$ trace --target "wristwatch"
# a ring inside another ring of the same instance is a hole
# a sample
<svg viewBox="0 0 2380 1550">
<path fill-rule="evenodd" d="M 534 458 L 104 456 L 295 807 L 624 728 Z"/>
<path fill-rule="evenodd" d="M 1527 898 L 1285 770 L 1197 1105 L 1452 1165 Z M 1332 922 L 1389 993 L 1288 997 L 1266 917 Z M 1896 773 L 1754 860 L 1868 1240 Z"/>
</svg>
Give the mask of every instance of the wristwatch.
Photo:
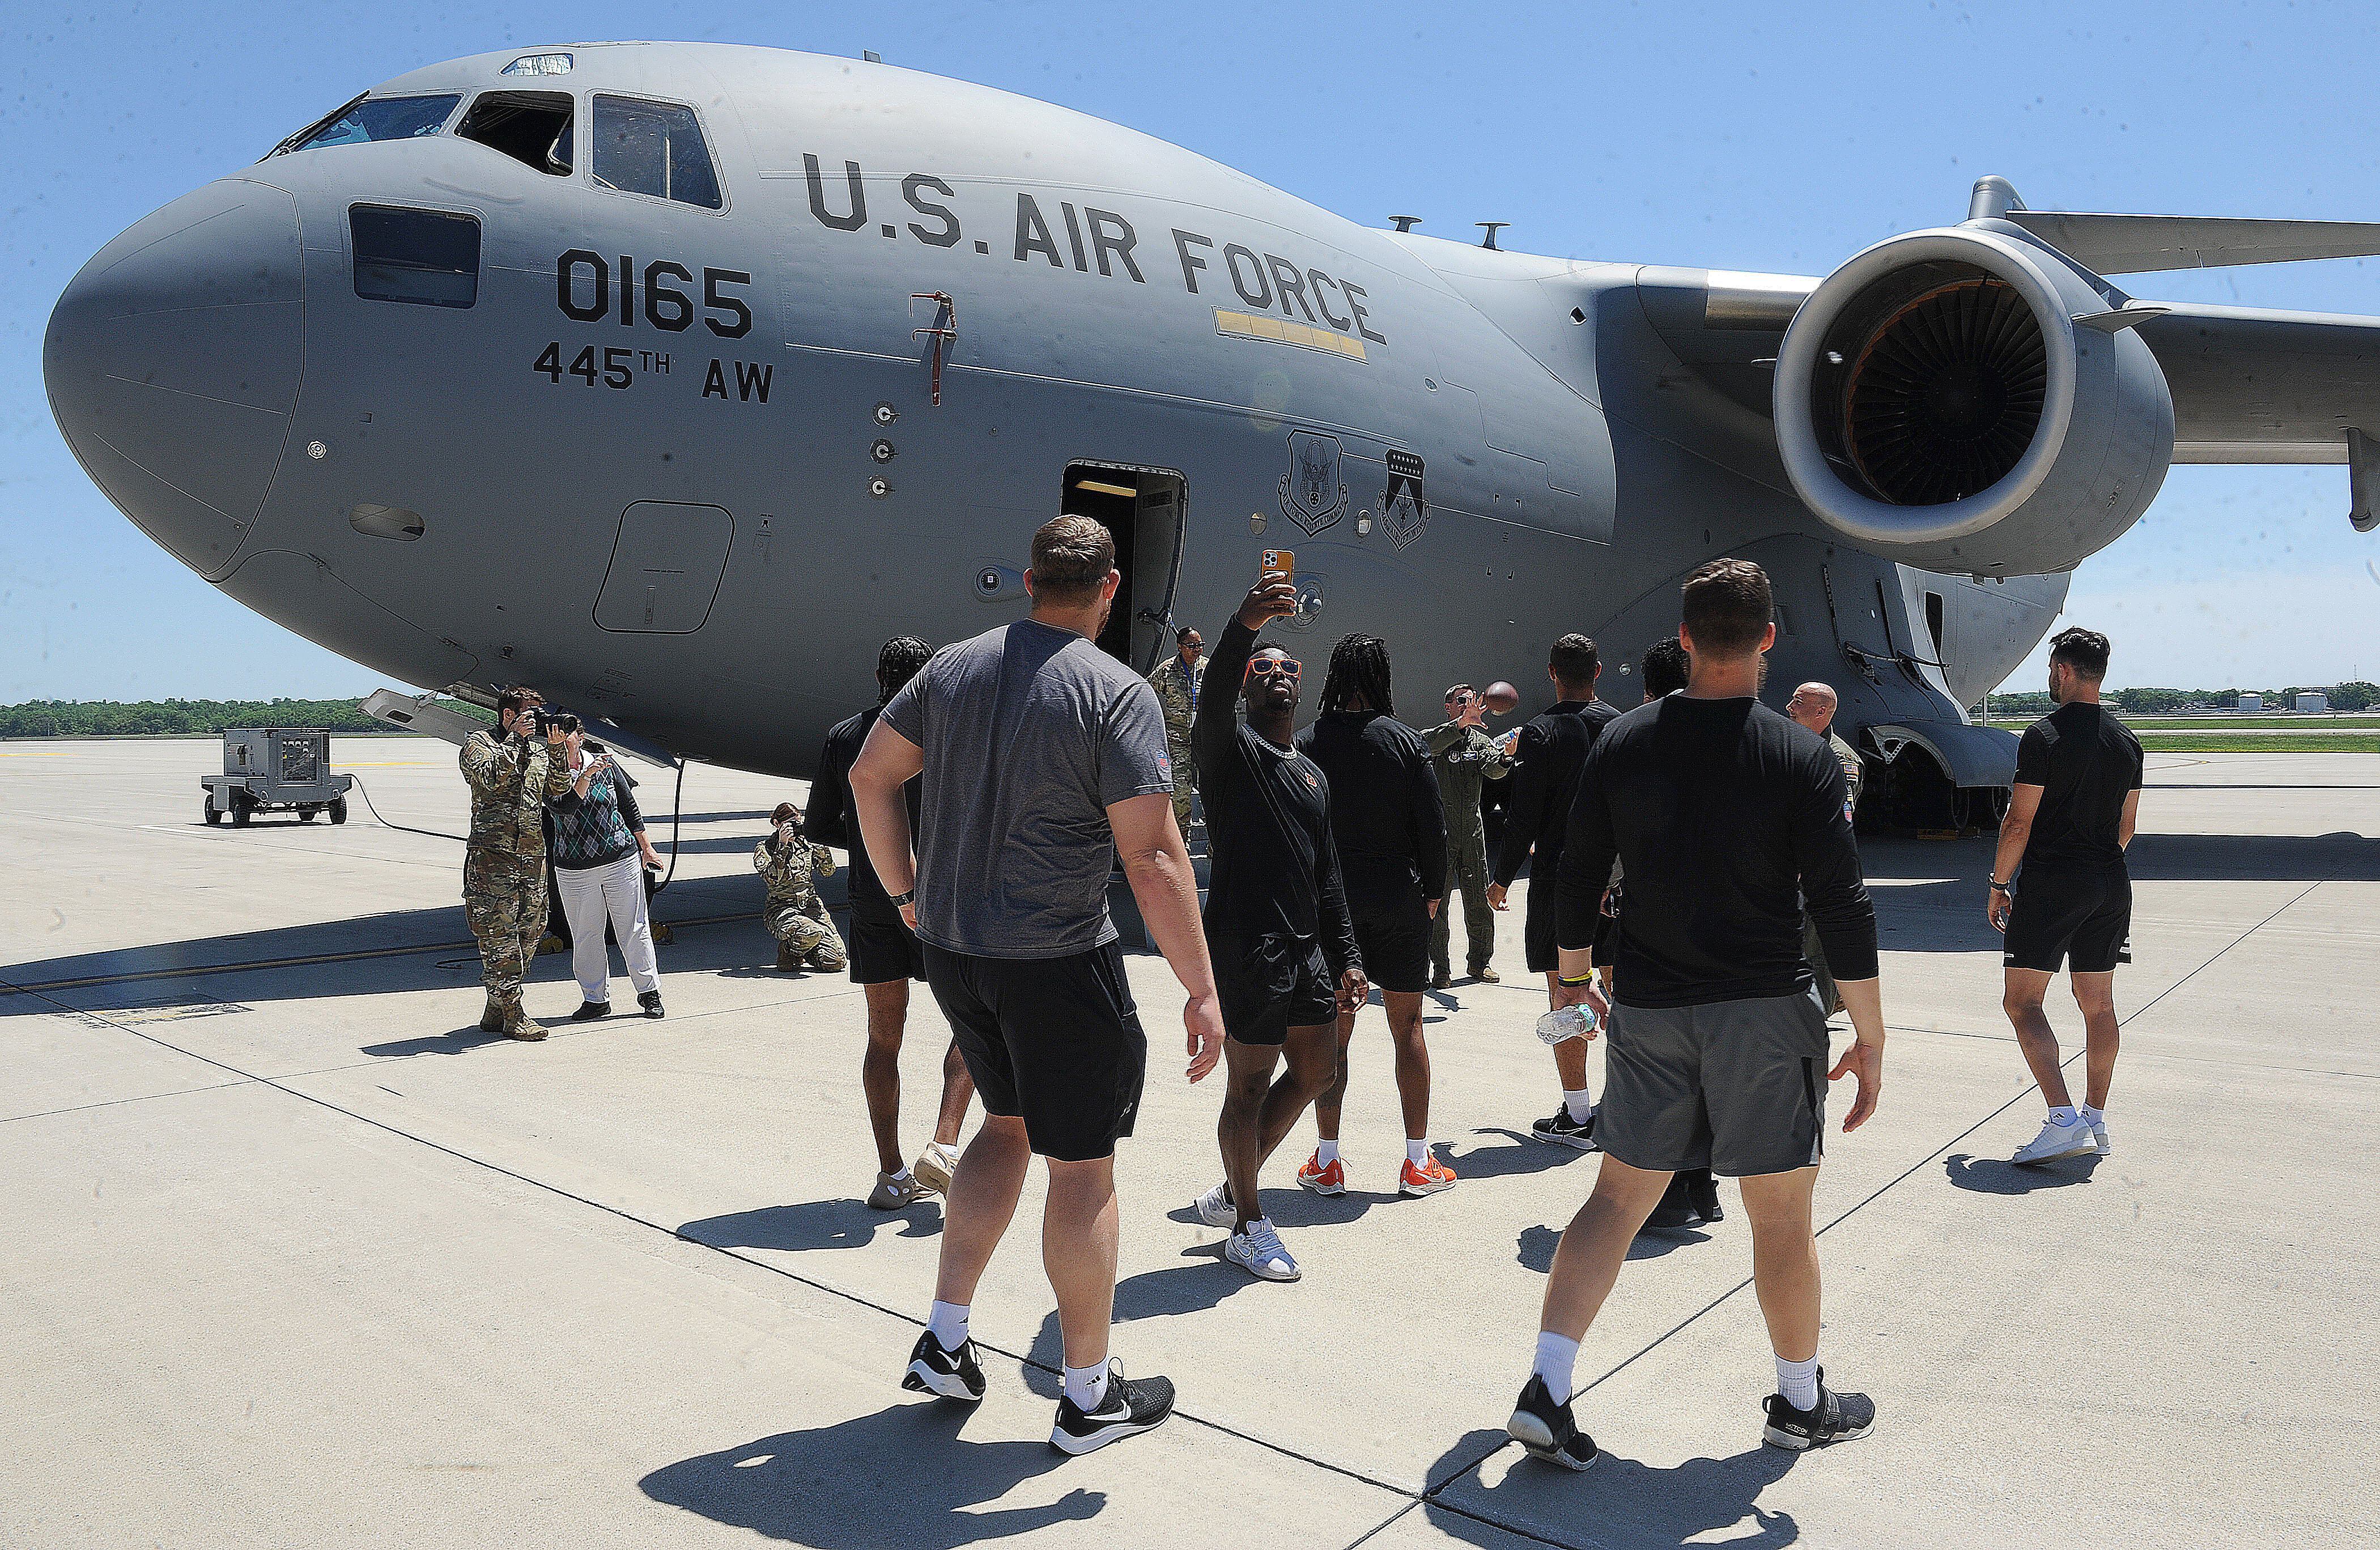
<svg viewBox="0 0 2380 1550">
<path fill-rule="evenodd" d="M 893 895 L 888 895 L 888 902 L 896 908 L 908 905 L 914 902 L 916 897 L 915 889 Z"/>
<path fill-rule="evenodd" d="M 1992 890 L 2013 895 L 2012 879 L 2009 882 L 2005 883 L 1996 880 L 1990 882 L 1989 886 Z"/>
</svg>

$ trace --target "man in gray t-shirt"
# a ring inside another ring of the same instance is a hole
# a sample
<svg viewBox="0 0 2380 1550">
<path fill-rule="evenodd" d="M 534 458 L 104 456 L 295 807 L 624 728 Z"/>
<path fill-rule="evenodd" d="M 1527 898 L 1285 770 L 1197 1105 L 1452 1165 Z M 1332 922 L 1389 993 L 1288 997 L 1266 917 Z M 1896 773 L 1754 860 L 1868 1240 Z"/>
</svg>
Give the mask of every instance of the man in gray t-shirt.
<svg viewBox="0 0 2380 1550">
<path fill-rule="evenodd" d="M 1150 933 L 1189 995 L 1184 1012 L 1192 1082 L 1215 1066 L 1223 1043 L 1220 1010 L 1198 914 L 1196 879 L 1173 815 L 1164 724 L 1153 689 L 1096 646 L 1120 584 L 1111 534 L 1090 518 L 1066 515 L 1033 535 L 1030 617 L 942 651 L 884 708 L 850 774 L 850 787 L 869 856 L 889 897 L 917 932 L 929 982 L 983 1100 L 987 1118 L 951 1179 L 933 1306 L 902 1387 L 961 1401 L 980 1399 L 985 1384 L 967 1330 L 972 1293 L 1013 1215 L 1033 1155 L 1048 1164 L 1044 1262 L 1056 1294 L 1066 1365 L 1052 1446 L 1077 1454 L 1148 1429 L 1171 1414 L 1173 1388 L 1164 1378 L 1126 1379 L 1107 1355 L 1119 1231 L 1112 1161 L 1117 1139 L 1131 1133 L 1143 1086 L 1147 1049 L 1105 893 L 1119 857 Z M 902 784 L 923 775 L 915 853 Z"/>
<path fill-rule="evenodd" d="M 1147 683 L 1081 635 L 1028 618 L 947 648 L 886 706 L 882 719 L 924 753 L 920 829 L 916 841 L 919 939 L 954 952 L 998 958 L 1053 958 L 1081 952 L 1117 939 L 1105 902 L 1115 847 L 1106 810 L 1119 801 L 1172 790 L 1165 725 L 1155 694 Z"/>
</svg>

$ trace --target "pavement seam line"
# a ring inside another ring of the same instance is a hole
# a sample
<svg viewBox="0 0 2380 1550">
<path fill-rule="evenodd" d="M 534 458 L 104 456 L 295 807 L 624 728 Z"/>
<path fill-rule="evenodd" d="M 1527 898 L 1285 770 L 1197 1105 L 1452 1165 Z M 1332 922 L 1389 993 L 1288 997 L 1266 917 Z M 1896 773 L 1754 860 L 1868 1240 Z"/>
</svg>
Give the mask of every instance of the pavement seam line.
<svg viewBox="0 0 2380 1550">
<path fill-rule="evenodd" d="M 127 1105 L 224 1090 L 254 1084 L 258 1079 L 249 1078 L 243 1080 L 136 1096 L 50 1110 L 0 1117 L 0 1124 L 6 1124 Z"/>
<path fill-rule="evenodd" d="M 589 1199 L 561 1186 L 534 1178 L 285 1084 L 285 1081 L 243 1072 L 226 1062 L 185 1048 L 96 1012 L 82 1012 L 53 998 L 2 980 L 0 988 L 33 995 L 66 1012 L 99 1020 L 120 1031 L 244 1078 L 223 1086 L 259 1085 L 298 1099 L 371 1128 L 553 1195 L 787 1279 L 922 1330 L 924 1322 L 851 1291 L 722 1245 L 709 1243 L 621 1207 Z M 1424 1498 L 1411 1489 L 1302 1452 L 1179 1408 L 1172 1414 L 1187 1423 L 1230 1436 L 1292 1460 L 1324 1470 L 1417 1503 Z M 1062 1375 L 1059 1370 L 1025 1354 L 978 1340 L 980 1348 L 1050 1375 Z"/>
</svg>

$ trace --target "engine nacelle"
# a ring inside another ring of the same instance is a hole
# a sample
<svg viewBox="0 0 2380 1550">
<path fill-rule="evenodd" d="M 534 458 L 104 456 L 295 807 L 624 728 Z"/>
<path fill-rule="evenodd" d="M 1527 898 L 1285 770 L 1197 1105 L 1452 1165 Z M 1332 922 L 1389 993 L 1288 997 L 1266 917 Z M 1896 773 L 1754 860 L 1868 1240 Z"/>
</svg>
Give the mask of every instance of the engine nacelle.
<svg viewBox="0 0 2380 1550">
<path fill-rule="evenodd" d="M 1799 309 L 1779 351 L 1774 393 L 1776 436 L 1787 472 L 1803 501 L 1830 527 L 1872 551 L 1934 571 L 2007 575 L 2067 571 L 2127 530 L 2156 494 L 2173 455 L 2174 418 L 2170 392 L 2156 360 L 2134 330 L 2079 326 L 2074 321 L 2119 306 L 2067 259 L 2012 230 L 1966 226 L 1898 236 L 1859 253 L 1825 280 Z"/>
</svg>

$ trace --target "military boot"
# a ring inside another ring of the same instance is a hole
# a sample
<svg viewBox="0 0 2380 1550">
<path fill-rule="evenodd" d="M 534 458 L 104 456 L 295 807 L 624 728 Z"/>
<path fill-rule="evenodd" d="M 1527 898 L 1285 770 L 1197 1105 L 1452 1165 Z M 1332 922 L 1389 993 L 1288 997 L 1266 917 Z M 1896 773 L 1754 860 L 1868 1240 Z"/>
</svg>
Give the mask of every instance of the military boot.
<svg viewBox="0 0 2380 1550">
<path fill-rule="evenodd" d="M 491 1034 L 503 1032 L 504 1017 L 504 1009 L 493 997 L 489 997 L 479 1024 L 480 1031 Z"/>
<path fill-rule="evenodd" d="M 528 1043 L 547 1039 L 549 1029 L 529 1016 L 517 1005 L 508 1010 L 503 1029 L 505 1037 Z"/>
<path fill-rule="evenodd" d="M 776 965 L 778 972 L 797 973 L 803 969 L 803 956 L 788 943 L 781 940 L 778 945 Z"/>
</svg>

